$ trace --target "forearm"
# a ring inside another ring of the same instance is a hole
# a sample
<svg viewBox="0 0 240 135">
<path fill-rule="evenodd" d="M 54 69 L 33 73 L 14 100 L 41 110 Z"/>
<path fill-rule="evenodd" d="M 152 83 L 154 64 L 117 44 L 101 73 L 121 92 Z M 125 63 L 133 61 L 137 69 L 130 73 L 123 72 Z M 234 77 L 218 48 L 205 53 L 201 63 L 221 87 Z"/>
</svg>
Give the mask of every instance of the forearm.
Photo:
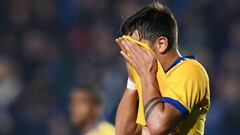
<svg viewBox="0 0 240 135">
<path fill-rule="evenodd" d="M 119 105 L 116 116 L 116 134 L 119 135 L 135 135 L 139 134 L 140 131 L 138 126 L 136 123 L 137 114 L 138 100 L 138 95 L 136 90 L 132 90 L 126 89 Z"/>
<path fill-rule="evenodd" d="M 148 76 L 148 75 L 141 79 L 143 96 L 143 102 L 145 106 L 149 101 L 155 97 L 158 97 L 158 99 L 153 102 L 146 108 L 145 109 L 145 116 L 149 131 L 152 135 L 156 135 L 154 134 L 160 135 L 164 134 L 169 131 L 167 130 L 165 124 L 162 123 L 164 123 L 164 119 L 163 118 L 165 114 L 164 113 L 164 103 L 157 101 L 160 101 L 162 97 L 160 92 L 159 89 L 157 79 L 155 76 Z M 153 109 L 153 110 L 149 112 L 156 102 L 158 102 L 157 104 Z"/>
<path fill-rule="evenodd" d="M 143 100 L 144 105 L 148 103 L 147 102 L 154 97 L 158 97 L 158 100 L 157 100 L 150 105 L 149 104 L 150 107 L 146 108 L 145 113 L 145 115 L 147 111 L 148 113 L 150 109 L 152 106 L 152 111 L 150 111 L 149 116 L 146 116 L 147 126 L 151 135 L 164 135 L 169 133 L 177 124 L 180 121 L 181 117 L 180 113 L 175 110 L 171 105 L 161 102 L 161 98 L 162 98 L 158 85 L 157 78 L 154 76 L 145 76 L 141 81 L 142 84 Z M 155 106 L 152 104 L 156 103 Z"/>
<path fill-rule="evenodd" d="M 157 78 L 155 76 L 145 75 L 145 77 L 142 77 L 141 80 L 142 87 L 143 103 L 144 105 L 151 99 L 154 97 L 159 97 L 160 100 L 162 98 L 161 94 L 159 90 L 160 88 L 158 86 Z"/>
</svg>

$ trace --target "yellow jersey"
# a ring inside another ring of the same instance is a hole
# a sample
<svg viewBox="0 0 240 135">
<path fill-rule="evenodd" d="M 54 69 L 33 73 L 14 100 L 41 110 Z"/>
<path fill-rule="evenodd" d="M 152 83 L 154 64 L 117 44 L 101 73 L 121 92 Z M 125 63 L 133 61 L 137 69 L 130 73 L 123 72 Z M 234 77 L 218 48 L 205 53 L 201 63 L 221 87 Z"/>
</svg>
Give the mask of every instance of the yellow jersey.
<svg viewBox="0 0 240 135">
<path fill-rule="evenodd" d="M 184 57 L 179 57 L 165 72 L 163 69 L 159 61 L 158 62 L 158 71 L 156 76 L 157 78 L 160 90 L 158 91 L 161 93 L 163 102 L 171 104 L 175 108 L 180 111 L 184 118 L 179 124 L 175 130 L 176 134 L 185 135 L 204 135 L 204 127 L 206 119 L 206 115 L 209 109 L 210 105 L 210 95 L 209 80 L 208 75 L 203 66 L 192 56 L 186 56 Z M 137 87 L 139 98 L 139 103 L 137 119 L 137 123 L 141 125 L 146 125 L 146 121 L 145 121 L 142 97 L 142 92 L 141 83 L 138 75 L 133 67 L 131 67 L 132 74 Z M 137 41 L 128 36 L 124 36 L 124 38 L 136 43 L 149 50 L 152 52 L 147 44 Z"/>
<path fill-rule="evenodd" d="M 86 135 L 115 135 L 115 129 L 113 125 L 107 122 L 100 122 L 97 126 L 85 134 Z"/>
</svg>

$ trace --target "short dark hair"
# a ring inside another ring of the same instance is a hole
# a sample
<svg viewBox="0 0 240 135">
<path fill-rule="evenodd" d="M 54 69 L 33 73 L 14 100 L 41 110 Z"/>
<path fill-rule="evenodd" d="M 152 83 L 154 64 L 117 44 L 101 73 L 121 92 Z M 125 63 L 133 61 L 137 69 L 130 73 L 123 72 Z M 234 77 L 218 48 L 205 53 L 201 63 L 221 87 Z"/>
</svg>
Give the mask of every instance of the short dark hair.
<svg viewBox="0 0 240 135">
<path fill-rule="evenodd" d="M 102 105 L 103 101 L 103 97 L 101 93 L 99 92 L 101 91 L 97 91 L 94 85 L 88 84 L 83 84 L 79 85 L 76 85 L 73 89 L 71 93 L 78 92 L 78 91 L 86 93 L 90 96 L 91 100 L 91 102 L 92 100 L 94 104 L 98 105 Z"/>
<path fill-rule="evenodd" d="M 153 44 L 157 39 L 158 37 L 163 36 L 167 38 L 168 40 L 169 48 L 173 47 L 177 48 L 178 33 L 178 29 L 177 22 L 173 14 L 169 8 L 156 1 L 154 3 L 150 5 L 143 8 L 123 22 L 121 26 L 121 34 L 126 35 L 130 35 L 136 30 L 138 30 L 140 38 L 143 38 L 148 40 L 152 42 Z"/>
</svg>

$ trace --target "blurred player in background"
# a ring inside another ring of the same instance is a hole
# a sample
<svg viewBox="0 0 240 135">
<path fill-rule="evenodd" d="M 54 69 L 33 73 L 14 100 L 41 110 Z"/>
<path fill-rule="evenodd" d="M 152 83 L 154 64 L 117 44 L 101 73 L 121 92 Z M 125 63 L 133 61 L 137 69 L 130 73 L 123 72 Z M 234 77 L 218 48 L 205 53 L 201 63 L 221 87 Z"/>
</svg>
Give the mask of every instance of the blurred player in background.
<svg viewBox="0 0 240 135">
<path fill-rule="evenodd" d="M 121 48 L 121 52 L 127 63 L 127 67 L 129 72 L 129 65 L 133 66 L 137 72 L 140 78 L 142 90 L 142 98 L 144 107 L 145 116 L 138 112 L 143 106 L 139 106 L 138 103 L 139 96 L 132 75 L 130 71 L 127 87 L 118 108 L 116 119 L 116 129 L 117 135 L 134 135 L 138 134 L 151 135 L 179 134 L 184 135 L 200 135 L 204 134 L 204 128 L 207 111 L 209 110 L 210 102 L 210 95 L 208 75 L 205 70 L 199 62 L 195 60 L 193 56 L 181 56 L 178 50 L 178 27 L 175 18 L 170 10 L 156 1 L 155 3 L 142 9 L 133 15 L 124 22 L 121 29 L 123 35 L 127 35 L 136 40 L 143 43 L 147 43 L 151 48 L 156 56 L 156 57 L 150 52 L 133 42 L 122 37 L 115 39 Z M 157 59 L 160 62 L 165 72 L 167 80 L 167 85 L 157 84 L 164 78 L 159 79 L 156 75 L 158 71 Z"/>
<path fill-rule="evenodd" d="M 79 134 L 82 135 L 113 135 L 115 134 L 115 130 L 112 124 L 109 123 L 100 119 L 101 114 L 102 110 L 102 103 L 101 96 L 93 89 L 89 87 L 78 87 L 73 90 L 70 97 L 70 110 L 72 123 L 73 123 L 75 127 L 79 130 Z"/>
</svg>

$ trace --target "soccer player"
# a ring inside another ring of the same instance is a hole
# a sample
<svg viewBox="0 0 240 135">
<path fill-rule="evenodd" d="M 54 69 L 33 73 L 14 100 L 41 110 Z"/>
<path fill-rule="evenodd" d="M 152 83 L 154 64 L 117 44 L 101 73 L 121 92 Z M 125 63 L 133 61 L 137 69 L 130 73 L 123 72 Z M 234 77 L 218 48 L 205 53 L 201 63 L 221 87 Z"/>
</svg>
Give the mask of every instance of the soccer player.
<svg viewBox="0 0 240 135">
<path fill-rule="evenodd" d="M 129 78 L 128 79 L 127 87 L 119 105 L 116 117 L 116 131 L 117 135 L 136 135 L 140 134 L 145 135 L 163 135 L 167 134 L 194 135 L 203 135 L 207 111 L 209 110 L 210 104 L 210 95 L 208 75 L 202 65 L 192 56 L 181 56 L 178 50 L 178 27 L 175 18 L 170 9 L 157 2 L 153 4 L 145 7 L 123 22 L 121 29 L 122 35 L 127 35 L 140 42 L 148 44 L 154 53 L 154 56 L 151 52 L 135 43 L 122 37 L 117 38 L 116 41 L 121 49 L 121 53 L 126 60 Z M 130 65 L 134 67 L 140 78 L 141 83 L 142 93 L 137 92 L 134 80 L 130 69 Z M 158 68 L 158 61 L 160 62 L 167 80 L 167 84 L 160 83 L 161 81 L 161 77 L 157 76 Z M 141 94 L 144 107 L 139 104 L 139 94 Z M 141 108 L 145 111 L 144 115 L 140 112 Z"/>
<path fill-rule="evenodd" d="M 72 92 L 70 98 L 70 109 L 71 119 L 74 126 L 79 130 L 79 134 L 82 135 L 114 135 L 115 133 L 115 129 L 113 125 L 107 122 L 100 119 L 102 107 L 102 103 L 100 95 L 94 89 L 89 86 L 85 86 L 83 87 L 76 87 Z"/>
</svg>

